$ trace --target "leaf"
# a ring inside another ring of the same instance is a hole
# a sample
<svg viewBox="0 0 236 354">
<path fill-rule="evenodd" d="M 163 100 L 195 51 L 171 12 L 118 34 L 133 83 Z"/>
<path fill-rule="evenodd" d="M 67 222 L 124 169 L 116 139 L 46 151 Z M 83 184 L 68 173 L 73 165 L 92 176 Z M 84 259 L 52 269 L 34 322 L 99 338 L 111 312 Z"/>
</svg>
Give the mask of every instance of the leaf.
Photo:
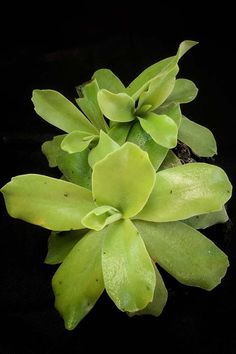
<svg viewBox="0 0 236 354">
<path fill-rule="evenodd" d="M 158 317 L 162 312 L 166 304 L 168 296 L 168 293 L 162 278 L 158 270 L 155 265 L 154 263 L 153 266 L 155 271 L 156 279 L 156 283 L 153 300 L 142 310 L 136 312 L 130 313 L 128 313 L 129 316 L 140 315 L 152 315 Z"/>
<path fill-rule="evenodd" d="M 226 272 L 229 263 L 226 255 L 211 241 L 198 231 L 181 222 L 161 223 L 152 223 L 139 221 L 135 221 L 135 225 L 140 233 L 144 241 L 148 251 L 153 260 L 156 262 L 180 282 L 187 285 L 199 287 L 210 291 L 220 283 Z"/>
<path fill-rule="evenodd" d="M 52 140 L 44 142 L 41 148 L 43 153 L 46 157 L 49 163 L 49 167 L 57 167 L 58 163 L 58 157 L 61 152 L 61 143 L 64 138 L 67 135 L 57 135 L 59 136 L 54 136 Z"/>
<path fill-rule="evenodd" d="M 67 180 L 71 182 L 79 185 L 86 188 L 91 189 L 91 185 L 92 171 L 88 163 L 88 157 L 89 149 L 85 149 L 84 151 L 76 153 L 70 154 L 62 150 L 57 159 L 58 167 Z"/>
<path fill-rule="evenodd" d="M 131 143 L 125 143 L 122 147 L 106 156 L 103 160 L 97 162 L 94 166 L 92 177 L 92 187 L 94 199 L 98 205 L 110 205 L 119 210 L 126 219 L 137 214 L 143 207 L 146 203 L 155 182 L 155 171 L 153 168 L 146 152 L 142 151 L 139 147 Z"/>
<path fill-rule="evenodd" d="M 102 293 L 104 289 L 104 285 L 102 273 L 101 260 L 101 250 L 104 237 L 103 231 L 97 232 L 91 231 L 84 236 L 73 248 L 55 274 L 52 280 L 52 284 L 55 296 L 55 306 L 64 319 L 66 328 L 70 330 L 74 329 L 77 325 L 87 314 L 91 310 Z"/>
<path fill-rule="evenodd" d="M 106 228 L 107 232 L 104 239 L 102 258 L 102 267 L 105 286 L 107 293 L 121 311 L 133 312 L 143 309 L 146 305 L 152 301 L 155 287 L 155 282 L 156 280 L 153 265 L 140 236 L 136 229 L 130 220 L 120 220 Z"/>
<path fill-rule="evenodd" d="M 178 135 L 178 139 L 190 147 L 194 154 L 198 156 L 205 157 L 211 157 L 217 153 L 217 148 L 215 139 L 211 131 L 205 127 L 194 122 L 183 116 Z"/>
<path fill-rule="evenodd" d="M 178 131 L 177 126 L 173 120 L 169 117 L 165 115 L 158 115 L 154 113 L 150 112 L 151 113 L 146 113 L 144 117 L 143 118 L 139 118 L 140 123 L 145 132 L 149 134 L 156 143 L 167 148 L 172 148 L 176 146 L 177 144 L 177 137 Z"/>
<path fill-rule="evenodd" d="M 136 100 L 140 95 L 148 86 L 151 81 L 159 75 L 163 75 L 167 71 L 171 71 L 177 64 L 179 59 L 190 49 L 198 43 L 194 41 L 190 41 L 186 40 L 188 41 L 183 41 L 180 45 L 176 55 L 165 59 L 158 62 L 145 69 L 139 76 L 132 81 L 126 89 L 126 93 L 131 96 Z"/>
<path fill-rule="evenodd" d="M 48 251 L 47 255 L 45 259 L 45 263 L 48 264 L 52 265 L 62 263 L 65 258 L 76 244 L 88 231 L 87 229 L 82 229 L 84 230 L 80 230 L 61 232 L 51 232 L 51 235 L 49 236 L 48 243 Z"/>
<path fill-rule="evenodd" d="M 166 100 L 164 104 L 177 103 L 187 103 L 193 101 L 196 97 L 198 92 L 198 88 L 196 86 L 191 80 L 183 79 L 180 78 L 175 81 L 175 85 L 173 90 L 169 96 Z"/>
<path fill-rule="evenodd" d="M 85 216 L 82 220 L 83 225 L 88 228 L 94 230 L 99 231 L 105 227 L 106 226 L 120 219 L 121 219 L 122 216 L 117 209 L 113 208 L 114 207 L 103 205 L 105 206 L 101 206 L 94 209 Z"/>
<path fill-rule="evenodd" d="M 98 136 L 96 135 L 90 135 L 86 132 L 76 130 L 72 132 L 68 134 L 67 134 L 61 143 L 61 149 L 69 153 L 73 153 L 80 152 L 86 149 L 92 141 L 98 138 Z"/>
<path fill-rule="evenodd" d="M 172 119 L 176 124 L 179 129 L 182 119 L 182 115 L 180 107 L 180 105 L 176 103 L 171 103 L 168 105 L 163 105 L 157 108 L 154 113 L 158 114 L 159 115 L 166 115 Z"/>
<path fill-rule="evenodd" d="M 119 78 L 110 70 L 108 69 L 99 69 L 94 73 L 93 78 L 95 78 L 97 81 L 98 85 L 100 89 L 105 89 L 111 92 L 116 93 L 125 92 L 125 88 L 123 84 Z"/>
<path fill-rule="evenodd" d="M 66 135 L 58 135 L 60 136 L 55 136 L 52 140 L 44 142 L 42 146 L 42 151 L 47 158 L 49 162 L 50 167 L 58 167 L 63 174 L 66 179 L 71 182 L 79 185 L 83 187 L 91 189 L 91 174 L 92 172 L 90 167 L 88 164 L 88 154 L 89 150 L 87 149 L 81 152 L 77 153 L 70 154 L 66 152 L 61 149 L 61 143 L 65 136 Z"/>
<path fill-rule="evenodd" d="M 115 94 L 104 89 L 103 89 L 98 92 L 98 97 L 97 95 L 99 105 L 101 110 L 103 113 L 109 120 L 117 122 L 128 122 L 134 120 L 135 118 L 134 112 L 135 108 L 135 103 L 133 99 L 125 93 L 121 93 Z"/>
<path fill-rule="evenodd" d="M 54 231 L 64 231 L 84 228 L 80 220 L 90 211 L 94 208 L 92 193 L 88 190 L 72 183 L 41 175 L 29 174 L 15 177 L 1 189 L 4 197 L 8 213 L 11 216 Z"/>
<path fill-rule="evenodd" d="M 95 148 L 92 149 L 89 154 L 88 159 L 89 164 L 93 169 L 94 164 L 99 161 L 103 159 L 106 155 L 118 149 L 120 146 L 105 133 L 101 130 L 100 133 L 100 137 L 98 143 Z"/>
<path fill-rule="evenodd" d="M 163 170 L 156 173 L 156 182 L 151 194 L 147 203 L 140 213 L 134 218 L 148 221 L 163 222 L 181 220 L 200 214 L 221 210 L 223 206 L 231 196 L 232 188 L 231 184 L 225 172 L 220 168 L 216 166 L 204 163 L 191 163 Z"/>
<path fill-rule="evenodd" d="M 175 154 L 172 150 L 169 150 L 164 160 L 159 168 L 159 171 L 170 168 L 180 165 L 181 165 L 181 161 L 180 160 Z"/>
<path fill-rule="evenodd" d="M 132 123 L 115 123 L 112 128 L 108 131 L 108 135 L 116 142 L 120 145 L 123 145 L 125 142 L 129 133 L 131 126 Z"/>
<path fill-rule="evenodd" d="M 53 90 L 34 90 L 33 93 L 32 99 L 36 113 L 49 123 L 64 131 L 68 133 L 74 130 L 80 130 L 88 132 L 90 134 L 96 134 L 97 130 L 81 112 L 68 100 L 62 95 L 58 92 Z"/>
<path fill-rule="evenodd" d="M 144 105 L 150 105 L 152 109 L 153 110 L 160 106 L 168 97 L 172 91 L 175 85 L 175 77 L 178 72 L 178 67 L 174 67 L 171 71 L 166 71 L 166 73 L 158 76 L 150 82 L 147 91 L 145 91 L 140 95 L 138 107 L 142 107 Z"/>
<path fill-rule="evenodd" d="M 226 210 L 224 206 L 223 209 L 219 211 L 209 213 L 200 215 L 197 215 L 185 220 L 183 220 L 183 222 L 196 229 L 204 229 L 213 225 L 220 223 L 224 223 L 229 220 Z"/>
<path fill-rule="evenodd" d="M 98 82 L 94 79 L 81 86 L 80 87 L 75 89 L 80 90 L 82 97 L 75 100 L 81 109 L 89 119 L 92 123 L 98 130 L 102 129 L 107 132 L 108 127 L 104 119 L 101 111 L 98 104 L 97 99 L 97 94 L 99 90 Z"/>
<path fill-rule="evenodd" d="M 151 137 L 151 136 L 144 131 L 141 126 L 139 122 L 140 121 L 136 121 L 130 130 L 127 140 L 137 145 L 143 150 L 147 152 L 150 160 L 153 165 L 154 169 L 157 170 L 167 155 L 168 149 L 162 146 L 157 144 Z"/>
</svg>

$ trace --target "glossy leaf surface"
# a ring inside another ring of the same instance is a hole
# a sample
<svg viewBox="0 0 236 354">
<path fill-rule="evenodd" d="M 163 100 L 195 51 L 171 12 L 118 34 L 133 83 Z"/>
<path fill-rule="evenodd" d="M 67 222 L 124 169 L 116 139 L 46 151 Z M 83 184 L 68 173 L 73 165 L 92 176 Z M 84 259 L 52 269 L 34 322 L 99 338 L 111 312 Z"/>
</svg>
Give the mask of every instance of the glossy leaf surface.
<svg viewBox="0 0 236 354">
<path fill-rule="evenodd" d="M 86 132 L 76 130 L 66 135 L 61 144 L 61 149 L 69 153 L 73 153 L 80 152 L 86 149 L 89 145 L 94 139 L 97 139 L 97 135 L 90 135 Z"/>
<path fill-rule="evenodd" d="M 105 89 L 111 92 L 116 93 L 120 93 L 125 91 L 125 88 L 122 82 L 121 81 L 111 70 L 107 69 L 99 69 L 94 73 L 93 78 L 95 78 L 97 81 L 98 85 L 100 89 Z"/>
</svg>

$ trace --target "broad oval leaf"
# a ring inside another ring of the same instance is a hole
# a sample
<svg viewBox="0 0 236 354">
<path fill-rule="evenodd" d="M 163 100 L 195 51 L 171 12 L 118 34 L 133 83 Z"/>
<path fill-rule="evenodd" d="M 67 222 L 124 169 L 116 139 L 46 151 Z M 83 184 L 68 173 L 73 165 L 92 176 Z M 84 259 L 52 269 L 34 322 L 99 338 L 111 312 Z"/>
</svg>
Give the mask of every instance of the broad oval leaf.
<svg viewBox="0 0 236 354">
<path fill-rule="evenodd" d="M 108 154 L 118 149 L 120 146 L 105 133 L 101 130 L 98 144 L 90 151 L 88 158 L 89 165 L 93 168 L 94 164 L 102 159 Z"/>
<path fill-rule="evenodd" d="M 73 153 L 80 152 L 86 149 L 93 140 L 98 139 L 98 135 L 90 135 L 86 132 L 76 130 L 72 132 L 68 134 L 67 134 L 61 143 L 61 149 L 69 153 Z"/>
<path fill-rule="evenodd" d="M 52 280 L 52 284 L 55 296 L 55 306 L 64 319 L 65 327 L 69 330 L 74 329 L 77 325 L 87 314 L 91 310 L 102 293 L 104 289 L 104 285 L 102 273 L 101 258 L 101 252 L 103 240 L 104 238 L 103 231 L 98 232 L 90 231 L 77 243 L 58 269 Z"/>
<path fill-rule="evenodd" d="M 128 313 L 129 316 L 140 315 L 149 315 L 156 316 L 156 317 L 160 316 L 166 304 L 168 297 L 168 293 L 160 273 L 154 263 L 153 266 L 155 271 L 156 279 L 156 284 L 154 292 L 153 300 L 142 310 L 136 312 L 130 313 Z"/>
<path fill-rule="evenodd" d="M 167 148 L 172 148 L 176 146 L 177 144 L 177 137 L 178 131 L 177 126 L 173 120 L 169 117 L 165 115 L 158 115 L 155 113 L 149 112 L 151 113 L 146 113 L 144 117 L 143 118 L 139 118 L 140 123 L 145 132 L 149 134 L 156 143 Z"/>
<path fill-rule="evenodd" d="M 211 241 L 198 231 L 182 222 L 158 223 L 154 223 L 139 221 L 135 221 L 135 225 L 140 233 L 144 241 L 148 251 L 153 260 L 156 262 L 180 282 L 187 285 L 199 287 L 207 290 L 211 290 L 219 284 L 224 276 L 229 264 L 227 256 Z"/>
<path fill-rule="evenodd" d="M 93 77 L 94 78 L 97 80 L 98 85 L 100 89 L 105 89 L 109 91 L 114 93 L 118 93 L 125 92 L 125 88 L 122 82 L 121 81 L 111 70 L 107 69 L 103 68 L 105 69 L 100 69 L 94 72 Z"/>
<path fill-rule="evenodd" d="M 183 220 L 183 222 L 196 229 L 204 229 L 213 225 L 220 223 L 225 223 L 229 218 L 225 208 L 225 206 L 222 210 L 214 212 L 198 215 L 197 215 L 185 220 Z"/>
<path fill-rule="evenodd" d="M 58 264 L 63 262 L 65 258 L 76 244 L 88 231 L 87 229 L 83 229 L 81 230 L 70 231 L 60 232 L 55 232 L 53 231 L 49 237 L 48 242 L 48 252 L 44 262 L 47 264 L 53 265 Z"/>
<path fill-rule="evenodd" d="M 107 232 L 104 240 L 102 256 L 102 265 L 105 288 L 110 297 L 121 311 L 133 312 L 143 309 L 147 304 L 151 302 L 153 298 L 156 280 L 154 268 L 151 260 L 147 252 L 143 242 L 137 230 L 130 220 L 120 220 L 106 228 Z"/>
<path fill-rule="evenodd" d="M 82 220 L 83 225 L 88 228 L 91 229 L 98 231 L 102 229 L 106 226 L 120 219 L 121 219 L 122 216 L 117 209 L 113 208 L 114 207 L 103 205 L 105 206 L 101 206 L 94 209 L 85 216 Z"/>
<path fill-rule="evenodd" d="M 64 131 L 68 133 L 74 130 L 80 130 L 85 131 L 91 134 L 96 134 L 97 130 L 82 113 L 77 109 L 75 105 L 71 103 L 68 99 L 58 92 L 53 90 L 33 90 L 32 102 L 33 100 L 35 110 L 39 116 L 40 116 L 49 123 Z"/>
<path fill-rule="evenodd" d="M 162 222 L 182 220 L 196 215 L 221 210 L 223 206 L 231 196 L 232 190 L 232 186 L 225 172 L 220 168 L 216 166 L 204 163 L 190 163 L 160 171 L 156 175 L 156 182 L 152 192 L 147 203 L 140 213 L 135 218 L 149 221 Z"/>
<path fill-rule="evenodd" d="M 196 98 L 198 92 L 198 88 L 196 86 L 191 80 L 185 79 L 180 78 L 175 81 L 175 84 L 173 89 L 171 93 L 167 98 L 164 104 L 177 103 L 188 103 L 192 101 Z"/>
<path fill-rule="evenodd" d="M 28 222 L 54 231 L 64 231 L 84 228 L 80 220 L 95 207 L 92 197 L 91 191 L 77 185 L 64 181 L 41 175 L 29 174 L 15 177 L 1 189 L 4 197 L 8 213 L 15 218 L 21 219 Z"/>
<path fill-rule="evenodd" d="M 205 157 L 211 157 L 217 153 L 217 148 L 215 139 L 212 133 L 209 129 L 190 120 L 183 115 L 178 135 L 178 139 L 190 147 L 194 154 L 198 156 Z"/>
<path fill-rule="evenodd" d="M 137 214 L 143 207 L 145 205 L 155 183 L 155 171 L 148 157 L 147 153 L 143 151 L 137 146 L 131 143 L 125 143 L 122 147 L 106 156 L 103 160 L 97 162 L 94 166 L 92 177 L 92 187 L 94 199 L 98 205 L 110 205 L 119 210 L 126 219 Z"/>
<path fill-rule="evenodd" d="M 115 94 L 104 89 L 103 89 L 98 92 L 98 96 L 97 97 L 100 108 L 103 113 L 109 120 L 117 122 L 129 122 L 135 119 L 134 111 L 135 109 L 135 101 L 129 96 L 125 93 L 121 93 Z"/>
<path fill-rule="evenodd" d="M 160 166 L 164 160 L 167 154 L 168 150 L 168 149 L 156 143 L 149 134 L 144 131 L 141 126 L 139 122 L 140 121 L 136 121 L 130 130 L 127 140 L 137 145 L 143 150 L 147 152 L 149 156 L 149 158 L 155 170 L 158 170 Z"/>
</svg>

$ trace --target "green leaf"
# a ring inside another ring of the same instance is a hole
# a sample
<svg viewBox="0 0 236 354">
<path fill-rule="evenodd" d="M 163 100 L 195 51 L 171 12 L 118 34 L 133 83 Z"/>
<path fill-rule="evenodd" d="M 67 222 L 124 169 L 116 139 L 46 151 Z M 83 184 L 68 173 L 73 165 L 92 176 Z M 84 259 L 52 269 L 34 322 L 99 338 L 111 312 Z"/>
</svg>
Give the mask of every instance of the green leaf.
<svg viewBox="0 0 236 354">
<path fill-rule="evenodd" d="M 145 69 L 137 78 L 132 81 L 126 89 L 126 93 L 131 96 L 136 100 L 140 95 L 148 86 L 153 79 L 157 77 L 157 75 L 163 75 L 167 71 L 171 71 L 177 64 L 179 59 L 190 49 L 198 43 L 194 41 L 190 41 L 186 40 L 188 41 L 183 41 L 180 45 L 176 55 L 165 59 L 158 62 Z"/>
<path fill-rule="evenodd" d="M 95 207 L 92 197 L 92 193 L 87 189 L 71 183 L 42 175 L 29 174 L 15 177 L 0 190 L 4 195 L 6 205 L 9 215 L 15 218 L 21 219 L 30 223 L 55 231 L 64 231 L 85 228 L 81 223 L 81 219 L 90 211 Z"/>
<path fill-rule="evenodd" d="M 143 150 L 147 152 L 150 160 L 153 165 L 154 169 L 157 170 L 167 155 L 168 149 L 162 146 L 157 144 L 151 137 L 151 136 L 144 131 L 141 126 L 138 120 L 132 127 L 130 130 L 127 140 L 137 145 Z"/>
<path fill-rule="evenodd" d="M 95 164 L 92 176 L 92 187 L 94 199 L 98 205 L 110 205 L 119 210 L 126 219 L 137 214 L 143 207 L 146 203 L 154 185 L 155 181 L 155 170 L 154 170 L 146 152 L 142 151 L 139 147 L 131 143 L 125 143 L 122 147 L 106 156 L 104 159 Z"/>
<path fill-rule="evenodd" d="M 49 236 L 48 243 L 48 251 L 47 255 L 45 259 L 45 263 L 48 264 L 53 265 L 57 264 L 62 263 L 65 258 L 69 253 L 75 245 L 88 231 L 87 229 L 82 229 L 84 230 L 79 230 L 63 232 L 51 232 L 51 235 Z"/>
<path fill-rule="evenodd" d="M 98 92 L 98 97 L 97 95 L 99 105 L 101 110 L 103 113 L 109 120 L 117 122 L 128 122 L 134 120 L 135 118 L 134 112 L 135 108 L 135 103 L 133 99 L 125 93 L 121 93 L 115 94 L 104 89 L 103 89 Z"/>
<path fill-rule="evenodd" d="M 98 85 L 100 89 L 105 89 L 109 91 L 114 93 L 118 93 L 125 92 L 125 88 L 122 82 L 121 81 L 111 70 L 107 69 L 99 69 L 94 73 L 93 78 L 95 78 L 97 81 Z"/>
<path fill-rule="evenodd" d="M 90 135 L 86 132 L 76 130 L 72 132 L 68 134 L 67 134 L 61 143 L 61 149 L 69 153 L 73 153 L 80 152 L 86 149 L 92 141 L 98 138 L 98 136 L 96 135 Z"/>
<path fill-rule="evenodd" d="M 225 172 L 220 168 L 216 166 L 204 163 L 190 163 L 160 171 L 156 175 L 156 182 L 152 192 L 147 203 L 140 213 L 134 218 L 148 221 L 163 222 L 181 220 L 200 214 L 221 210 L 223 206 L 231 196 L 232 191 L 232 187 Z"/>
<path fill-rule="evenodd" d="M 63 139 L 64 139 L 66 135 L 57 135 L 59 136 L 54 136 L 52 140 L 44 142 L 41 148 L 43 153 L 46 157 L 49 163 L 49 167 L 57 167 L 58 163 L 58 156 L 60 155 L 61 151 L 61 143 Z"/>
<path fill-rule="evenodd" d="M 198 156 L 205 157 L 211 157 L 217 153 L 217 148 L 215 139 L 211 131 L 205 127 L 194 122 L 183 116 L 178 135 L 178 139 L 190 147 L 194 154 Z"/>
<path fill-rule="evenodd" d="M 90 151 L 88 159 L 89 164 L 93 169 L 94 164 L 102 159 L 108 154 L 113 151 L 117 150 L 120 146 L 105 133 L 101 130 L 100 133 L 100 137 L 97 146 Z"/>
<path fill-rule="evenodd" d="M 91 229 L 98 231 L 102 229 L 106 226 L 120 219 L 121 219 L 122 215 L 120 214 L 118 210 L 110 206 L 101 206 L 96 208 L 87 214 L 82 220 L 83 225 L 88 228 Z"/>
<path fill-rule="evenodd" d="M 172 148 L 176 146 L 177 144 L 177 137 L 178 131 L 177 126 L 173 120 L 169 117 L 165 115 L 158 115 L 154 113 L 150 112 L 151 113 L 147 113 L 142 117 L 144 118 L 139 118 L 140 123 L 145 132 L 149 134 L 156 143 L 167 148 Z"/>
<path fill-rule="evenodd" d="M 104 238 L 103 231 L 97 232 L 90 231 L 73 248 L 55 274 L 52 280 L 52 284 L 55 296 L 55 306 L 64 319 L 66 328 L 70 330 L 74 329 L 77 325 L 87 314 L 91 310 L 102 293 L 104 289 L 104 285 L 102 273 L 101 258 L 101 252 L 103 240 Z"/>
<path fill-rule="evenodd" d="M 120 145 L 122 145 L 124 144 L 126 140 L 132 125 L 132 123 L 117 123 L 112 126 L 113 127 L 109 130 L 108 134 L 112 139 Z"/>
<path fill-rule="evenodd" d="M 169 96 L 173 89 L 175 85 L 175 77 L 178 72 L 178 68 L 177 66 L 169 72 L 170 71 L 166 71 L 163 75 L 158 75 L 156 78 L 151 81 L 148 87 L 147 91 L 145 91 L 140 95 L 138 108 L 139 107 L 141 107 L 145 105 L 150 105 L 152 109 L 153 110 L 160 106 L 167 98 Z"/>
<path fill-rule="evenodd" d="M 199 215 L 194 216 L 188 219 L 182 221 L 184 222 L 190 226 L 196 229 L 204 229 L 213 225 L 220 223 L 225 223 L 229 219 L 226 211 L 225 206 L 222 210 L 205 214 Z"/>
<path fill-rule="evenodd" d="M 175 154 L 172 150 L 169 150 L 166 156 L 159 169 L 159 171 L 170 168 L 175 167 L 182 164 L 180 160 Z"/>
<path fill-rule="evenodd" d="M 211 241 L 198 231 L 181 222 L 161 223 L 153 223 L 138 221 L 135 224 L 144 241 L 151 258 L 156 262 L 180 282 L 187 285 L 199 287 L 210 291 L 220 283 L 226 272 L 229 263 L 226 255 Z"/>
<path fill-rule="evenodd" d="M 193 101 L 197 95 L 198 91 L 198 89 L 194 83 L 190 80 L 184 79 L 178 79 L 175 81 L 175 85 L 173 90 L 169 96 L 166 100 L 164 104 L 177 103 L 187 103 Z"/>
<path fill-rule="evenodd" d="M 33 90 L 32 102 L 33 100 L 35 110 L 39 116 L 40 116 L 49 123 L 64 131 L 68 133 L 74 130 L 80 130 L 88 132 L 90 134 L 96 134 L 97 130 L 81 112 L 71 102 L 58 92 L 53 90 Z"/>
<path fill-rule="evenodd" d="M 79 89 L 81 93 L 82 97 L 75 100 L 81 109 L 86 115 L 92 123 L 98 130 L 102 129 L 106 131 L 107 131 L 108 127 L 104 119 L 101 111 L 98 104 L 97 99 L 97 94 L 99 90 L 99 87 L 97 82 L 95 78 L 89 82 L 76 88 L 77 90 Z"/>
<path fill-rule="evenodd" d="M 71 182 L 79 185 L 86 188 L 91 189 L 91 185 L 92 171 L 88 163 L 88 159 L 89 149 L 85 149 L 84 151 L 76 153 L 71 154 L 66 152 L 62 150 L 57 159 L 58 167 L 67 180 Z"/>
<path fill-rule="evenodd" d="M 102 256 L 102 267 L 105 286 L 107 293 L 121 311 L 133 312 L 143 309 L 146 305 L 152 301 L 155 287 L 156 278 L 152 262 L 147 252 L 143 242 L 137 230 L 130 220 L 121 220 L 110 225 L 105 236 L 104 240 Z"/>
<path fill-rule="evenodd" d="M 180 104 L 175 103 L 171 103 L 168 105 L 163 105 L 157 108 L 154 113 L 156 113 L 159 115 L 166 115 L 172 119 L 176 124 L 179 129 L 182 119 L 182 115 L 180 107 Z"/>
<path fill-rule="evenodd" d="M 147 305 L 144 309 L 133 313 L 128 313 L 129 316 L 138 315 L 152 315 L 158 317 L 162 312 L 166 304 L 168 296 L 168 293 L 162 278 L 158 270 L 155 265 L 154 263 L 153 265 L 156 276 L 156 284 L 155 288 L 154 295 L 152 302 Z"/>
</svg>

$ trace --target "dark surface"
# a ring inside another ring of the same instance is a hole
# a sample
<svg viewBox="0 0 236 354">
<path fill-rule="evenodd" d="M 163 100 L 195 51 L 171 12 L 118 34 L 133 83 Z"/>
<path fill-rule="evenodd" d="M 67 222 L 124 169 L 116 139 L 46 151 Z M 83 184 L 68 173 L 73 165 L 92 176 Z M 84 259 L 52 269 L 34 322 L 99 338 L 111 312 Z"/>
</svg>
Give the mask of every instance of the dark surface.
<svg viewBox="0 0 236 354">
<path fill-rule="evenodd" d="M 235 146 L 235 131 L 233 127 L 234 103 L 232 87 L 234 61 L 230 18 L 222 33 L 218 21 L 203 27 L 199 16 L 199 27 L 189 26 L 191 19 L 185 22 L 186 28 L 174 28 L 168 37 L 160 23 L 152 21 L 141 30 L 135 22 L 129 23 L 129 14 L 116 10 L 120 22 L 112 17 L 106 18 L 106 25 L 97 25 L 89 18 L 83 21 L 80 28 L 73 27 L 73 35 L 65 36 L 63 24 L 46 32 L 38 30 L 34 39 L 20 34 L 16 29 L 14 40 L 3 35 L 1 62 L 2 93 L 1 110 L 1 186 L 7 182 L 12 176 L 30 172 L 53 175 L 40 151 L 40 145 L 48 137 L 58 131 L 37 117 L 30 100 L 33 88 L 49 88 L 58 90 L 70 99 L 75 97 L 74 86 L 89 79 L 95 70 L 102 67 L 109 67 L 127 84 L 144 68 L 162 58 L 174 54 L 180 41 L 184 39 L 200 40 L 200 44 L 189 52 L 181 61 L 181 77 L 192 79 L 200 89 L 197 100 L 183 107 L 183 112 L 192 119 L 205 125 L 213 131 L 218 143 L 218 156 L 215 162 L 225 169 L 234 185 L 235 179 L 235 159 L 233 153 Z M 1 197 L 1 290 L 0 297 L 1 329 L 0 354 L 24 354 L 87 353 L 94 349 L 109 353 L 115 349 L 136 352 L 143 344 L 145 351 L 195 353 L 235 353 L 236 341 L 234 326 L 236 311 L 235 271 L 236 259 L 234 231 L 226 226 L 216 226 L 204 232 L 229 255 L 231 266 L 221 285 L 211 292 L 182 286 L 162 271 L 164 279 L 169 289 L 169 302 L 160 318 L 145 317 L 130 318 L 118 311 L 105 294 L 89 314 L 72 333 L 64 329 L 63 322 L 53 307 L 54 300 L 50 282 L 56 268 L 43 264 L 46 253 L 48 231 L 10 218 L 7 214 Z M 234 197 L 229 204 L 229 212 L 232 222 L 236 222 Z M 35 28 L 33 19 L 30 27 Z M 208 35 L 204 31 L 207 27 Z"/>
</svg>

